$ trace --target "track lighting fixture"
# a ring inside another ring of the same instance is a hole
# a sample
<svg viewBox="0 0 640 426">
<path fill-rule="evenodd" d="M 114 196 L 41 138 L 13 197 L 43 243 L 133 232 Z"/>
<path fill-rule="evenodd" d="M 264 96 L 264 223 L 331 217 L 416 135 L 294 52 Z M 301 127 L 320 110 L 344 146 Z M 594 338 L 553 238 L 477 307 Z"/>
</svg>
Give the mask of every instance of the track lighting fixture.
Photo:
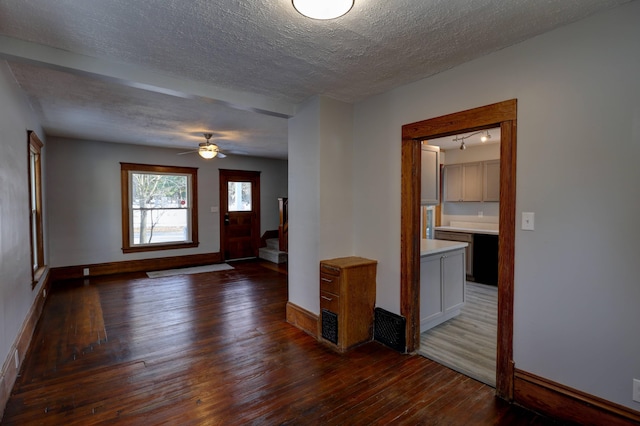
<svg viewBox="0 0 640 426">
<path fill-rule="evenodd" d="M 480 139 L 483 143 L 492 138 L 488 130 L 484 130 L 486 131 L 480 131 L 472 133 L 466 136 L 458 136 L 457 134 L 453 140 L 455 142 L 460 142 L 460 146 L 459 148 L 460 150 L 464 150 L 466 149 L 465 140 L 471 137 L 479 134 L 483 134 Z"/>
</svg>

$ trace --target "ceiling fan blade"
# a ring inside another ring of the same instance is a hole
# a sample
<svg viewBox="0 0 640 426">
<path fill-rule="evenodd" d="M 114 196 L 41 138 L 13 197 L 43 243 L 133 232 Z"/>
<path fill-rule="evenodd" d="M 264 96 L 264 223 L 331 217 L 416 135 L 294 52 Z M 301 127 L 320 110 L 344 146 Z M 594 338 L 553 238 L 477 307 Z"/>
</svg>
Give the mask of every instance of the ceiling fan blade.
<svg viewBox="0 0 640 426">
<path fill-rule="evenodd" d="M 182 153 L 177 153 L 177 155 L 183 155 L 187 154 L 194 153 L 198 152 L 198 150 L 190 150 L 192 151 L 180 152 Z"/>
<path fill-rule="evenodd" d="M 223 153 L 218 151 L 217 156 L 219 158 L 225 158 L 226 156 L 227 155 Z"/>
</svg>

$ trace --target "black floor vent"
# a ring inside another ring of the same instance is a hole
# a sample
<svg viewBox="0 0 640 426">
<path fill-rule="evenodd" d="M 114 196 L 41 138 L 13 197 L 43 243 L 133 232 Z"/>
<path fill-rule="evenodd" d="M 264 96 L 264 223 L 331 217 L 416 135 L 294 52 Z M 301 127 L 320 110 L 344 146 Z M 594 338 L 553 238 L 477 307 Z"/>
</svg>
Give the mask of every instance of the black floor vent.
<svg viewBox="0 0 640 426">
<path fill-rule="evenodd" d="M 403 317 L 380 308 L 375 308 L 374 327 L 374 340 L 383 344 L 402 353 L 406 352 L 406 342 L 405 333 L 406 319 Z"/>
<path fill-rule="evenodd" d="M 322 309 L 322 337 L 327 340 L 335 344 L 339 343 L 338 342 L 338 315 L 325 309 Z"/>
</svg>

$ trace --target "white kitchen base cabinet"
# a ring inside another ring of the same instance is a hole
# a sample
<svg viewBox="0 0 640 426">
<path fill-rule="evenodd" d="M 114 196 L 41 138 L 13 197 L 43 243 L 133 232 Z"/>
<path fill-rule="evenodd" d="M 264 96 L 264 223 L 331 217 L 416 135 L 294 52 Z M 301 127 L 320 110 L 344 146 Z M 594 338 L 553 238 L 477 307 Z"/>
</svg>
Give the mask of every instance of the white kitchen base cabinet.
<svg viewBox="0 0 640 426">
<path fill-rule="evenodd" d="M 458 315 L 465 302 L 465 252 L 462 248 L 421 257 L 420 272 L 420 329 L 421 333 Z"/>
</svg>

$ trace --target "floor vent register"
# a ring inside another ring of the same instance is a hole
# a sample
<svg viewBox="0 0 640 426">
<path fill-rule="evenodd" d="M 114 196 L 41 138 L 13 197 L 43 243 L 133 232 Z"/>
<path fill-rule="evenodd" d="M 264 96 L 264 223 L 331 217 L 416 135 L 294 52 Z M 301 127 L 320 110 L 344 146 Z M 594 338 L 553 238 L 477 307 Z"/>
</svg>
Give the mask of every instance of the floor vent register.
<svg viewBox="0 0 640 426">
<path fill-rule="evenodd" d="M 380 308 L 375 308 L 374 313 L 374 340 L 402 353 L 406 352 L 406 341 L 405 337 L 406 319 L 403 317 Z"/>
</svg>

